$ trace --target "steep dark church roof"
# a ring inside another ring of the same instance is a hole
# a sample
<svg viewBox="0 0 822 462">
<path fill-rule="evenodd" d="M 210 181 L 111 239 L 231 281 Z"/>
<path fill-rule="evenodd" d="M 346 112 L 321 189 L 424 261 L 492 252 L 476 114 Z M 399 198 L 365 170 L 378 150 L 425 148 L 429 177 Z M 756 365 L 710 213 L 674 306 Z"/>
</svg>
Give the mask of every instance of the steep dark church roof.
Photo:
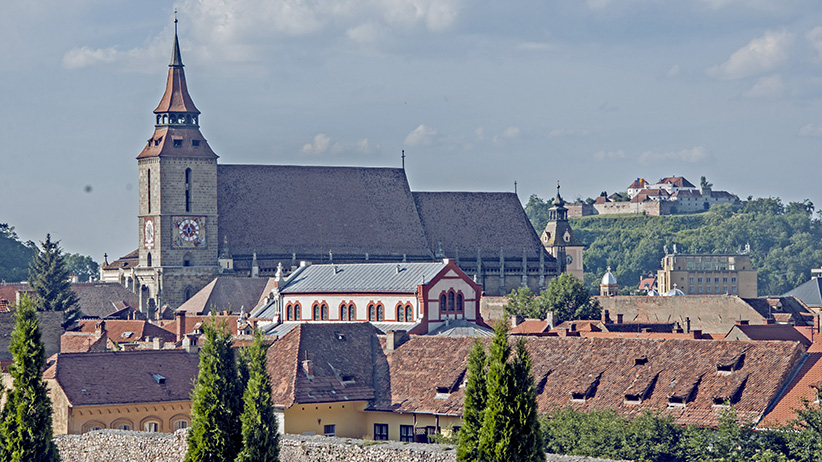
<svg viewBox="0 0 822 462">
<path fill-rule="evenodd" d="M 822 278 L 818 277 L 814 277 L 808 281 L 786 293 L 782 296 L 793 296 L 797 298 L 807 305 L 814 306 L 822 305 Z"/>
<path fill-rule="evenodd" d="M 257 252 L 260 256 L 260 267 L 276 266 L 276 262 L 264 256 L 290 260 L 293 252 L 301 259 L 313 257 L 315 262 L 328 261 L 330 250 L 334 262 L 362 261 L 366 253 L 376 257 L 393 256 L 392 261 L 402 260 L 404 254 L 408 260 L 432 261 L 434 256 L 427 243 L 404 171 L 400 169 L 382 168 L 243 165 L 218 165 L 219 242 L 226 238 L 235 258 Z"/>
<path fill-rule="evenodd" d="M 483 262 L 498 262 L 501 250 L 507 260 L 521 258 L 524 249 L 529 259 L 539 258 L 540 253 L 545 251 L 523 209 L 516 194 L 511 193 L 463 192 L 414 192 L 413 196 L 428 243 L 432 251 L 436 252 L 441 244 L 445 256 L 456 259 L 457 253 L 461 260 L 475 260 L 479 249 Z M 553 260 L 546 253 L 546 261 Z"/>
</svg>

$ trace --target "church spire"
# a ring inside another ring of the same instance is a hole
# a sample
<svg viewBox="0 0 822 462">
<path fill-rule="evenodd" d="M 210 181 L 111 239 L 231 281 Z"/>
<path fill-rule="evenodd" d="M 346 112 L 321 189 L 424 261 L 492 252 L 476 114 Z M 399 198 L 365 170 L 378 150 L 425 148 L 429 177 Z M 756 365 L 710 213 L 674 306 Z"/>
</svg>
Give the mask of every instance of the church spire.
<svg viewBox="0 0 822 462">
<path fill-rule="evenodd" d="M 174 41 L 171 61 L 168 67 L 183 67 L 183 65 L 180 51 L 177 30 L 177 25 L 178 21 L 175 16 L 174 23 L 174 27 L 175 31 L 174 36 Z M 176 9 L 175 14 L 176 16 Z"/>
</svg>

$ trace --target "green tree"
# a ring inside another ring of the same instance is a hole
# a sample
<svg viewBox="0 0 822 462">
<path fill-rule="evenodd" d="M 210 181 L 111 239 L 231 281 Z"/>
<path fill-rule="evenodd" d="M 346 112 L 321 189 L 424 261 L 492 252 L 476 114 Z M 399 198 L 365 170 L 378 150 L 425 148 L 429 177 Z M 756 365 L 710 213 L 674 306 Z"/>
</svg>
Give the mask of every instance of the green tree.
<svg viewBox="0 0 822 462">
<path fill-rule="evenodd" d="M 35 253 L 35 249 L 28 245 L 19 241 L 19 239 L 13 227 L 5 223 L 0 223 L 0 281 L 17 282 L 25 280 L 28 276 L 28 267 Z"/>
<path fill-rule="evenodd" d="M 60 460 L 59 454 L 53 440 L 52 417 L 52 408 L 46 385 L 41 377 L 45 362 L 45 349 L 41 340 L 40 324 L 31 300 L 25 295 L 14 309 L 15 317 L 15 326 L 12 332 L 9 347 L 14 363 L 8 368 L 13 380 L 14 388 L 8 391 L 0 425 L 0 433 L 2 437 L 2 448 L 0 448 L 0 460 L 12 462 L 56 462 Z"/>
<path fill-rule="evenodd" d="M 65 316 L 65 325 L 71 324 L 79 315 L 77 308 L 78 297 L 71 287 L 71 283 L 69 279 L 69 273 L 62 250 L 59 246 L 59 241 L 52 241 L 48 233 L 45 241 L 41 243 L 41 247 L 30 266 L 29 282 L 36 295 L 34 302 L 37 309 L 41 311 L 63 311 Z"/>
<path fill-rule="evenodd" d="M 507 295 L 504 309 L 506 316 L 516 315 L 528 318 L 538 317 L 538 310 L 536 304 L 536 295 L 527 287 L 523 287 L 511 291 L 511 293 Z"/>
<path fill-rule="evenodd" d="M 272 404 L 270 380 L 266 367 L 266 354 L 267 350 L 261 330 L 255 330 L 253 342 L 246 350 L 248 377 L 247 385 L 243 394 L 243 409 L 241 417 L 242 449 L 237 457 L 235 462 L 274 462 L 279 461 L 279 441 L 278 424 Z"/>
<path fill-rule="evenodd" d="M 546 289 L 541 293 L 536 302 L 537 306 L 537 317 L 544 318 L 547 311 L 552 311 L 559 321 L 587 319 L 598 319 L 600 315 L 600 307 L 598 301 L 592 298 L 581 281 L 569 273 L 563 273 L 557 278 L 551 280 Z"/>
<path fill-rule="evenodd" d="M 708 181 L 705 176 L 701 176 L 700 181 L 700 188 L 703 189 L 711 189 L 713 186 L 713 184 L 708 182 Z"/>
<path fill-rule="evenodd" d="M 458 435 L 457 462 L 472 462 L 480 459 L 479 444 L 479 437 L 483 422 L 484 411 L 487 398 L 486 381 L 487 367 L 485 349 L 481 341 L 476 339 L 468 358 L 467 371 L 468 375 L 464 393 L 464 404 L 462 424 Z"/>
<path fill-rule="evenodd" d="M 69 273 L 77 276 L 79 282 L 84 282 L 97 279 L 99 276 L 99 264 L 94 261 L 91 257 L 78 254 L 66 254 L 65 256 L 66 266 Z"/>
<path fill-rule="evenodd" d="M 514 416 L 512 432 L 516 437 L 513 442 L 513 453 L 517 455 L 517 460 L 530 461 L 544 461 L 545 457 L 543 436 L 538 418 L 537 394 L 532 371 L 530 356 L 526 348 L 526 344 L 524 338 L 519 338 L 516 343 L 514 356 L 512 363 L 515 389 L 517 392 L 514 398 Z"/>
<path fill-rule="evenodd" d="M 205 339 L 200 354 L 199 374 L 192 395 L 191 428 L 188 435 L 188 450 L 185 457 L 185 462 L 218 462 L 233 461 L 237 456 L 241 448 L 241 437 L 240 416 L 242 412 L 242 391 L 239 385 L 239 377 L 232 342 L 232 337 L 225 322 L 218 325 L 216 318 L 212 316 L 201 325 Z"/>
</svg>

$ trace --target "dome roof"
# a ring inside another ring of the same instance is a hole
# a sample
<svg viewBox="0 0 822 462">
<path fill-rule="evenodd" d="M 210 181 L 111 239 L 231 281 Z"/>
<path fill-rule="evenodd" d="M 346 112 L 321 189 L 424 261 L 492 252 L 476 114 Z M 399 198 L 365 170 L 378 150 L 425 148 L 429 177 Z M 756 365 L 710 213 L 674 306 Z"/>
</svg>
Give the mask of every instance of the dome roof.
<svg viewBox="0 0 822 462">
<path fill-rule="evenodd" d="M 664 296 L 684 296 L 685 294 L 684 292 L 679 289 L 675 287 L 674 288 L 664 293 Z"/>
<path fill-rule="evenodd" d="M 606 273 L 603 277 L 601 281 L 601 285 L 606 286 L 613 285 L 617 285 L 617 281 L 615 277 L 611 272 L 611 268 L 609 266 Z"/>
<path fill-rule="evenodd" d="M 656 289 L 651 289 L 647 294 L 647 296 L 658 296 L 660 295 L 659 292 L 656 291 Z"/>
</svg>

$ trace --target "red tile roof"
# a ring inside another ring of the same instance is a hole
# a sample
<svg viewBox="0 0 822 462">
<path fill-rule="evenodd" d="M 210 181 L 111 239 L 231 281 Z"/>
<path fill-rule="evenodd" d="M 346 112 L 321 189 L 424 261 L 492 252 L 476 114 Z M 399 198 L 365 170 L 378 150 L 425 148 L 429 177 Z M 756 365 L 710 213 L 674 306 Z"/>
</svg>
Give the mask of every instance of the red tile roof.
<svg viewBox="0 0 822 462">
<path fill-rule="evenodd" d="M 760 426 L 773 428 L 788 423 L 797 417 L 795 410 L 801 408 L 803 399 L 813 402 L 817 395 L 816 387 L 822 379 L 822 341 L 815 341 L 808 350 L 808 354 L 802 365 L 775 404 L 764 417 Z"/>
<path fill-rule="evenodd" d="M 157 337 L 161 338 L 166 342 L 176 342 L 176 335 L 173 330 L 160 327 L 145 320 L 113 320 L 106 320 L 104 326 L 108 336 L 112 341 L 120 343 L 144 340 L 150 340 Z M 85 333 L 94 333 L 100 320 L 80 320 L 75 331 Z"/>
</svg>

